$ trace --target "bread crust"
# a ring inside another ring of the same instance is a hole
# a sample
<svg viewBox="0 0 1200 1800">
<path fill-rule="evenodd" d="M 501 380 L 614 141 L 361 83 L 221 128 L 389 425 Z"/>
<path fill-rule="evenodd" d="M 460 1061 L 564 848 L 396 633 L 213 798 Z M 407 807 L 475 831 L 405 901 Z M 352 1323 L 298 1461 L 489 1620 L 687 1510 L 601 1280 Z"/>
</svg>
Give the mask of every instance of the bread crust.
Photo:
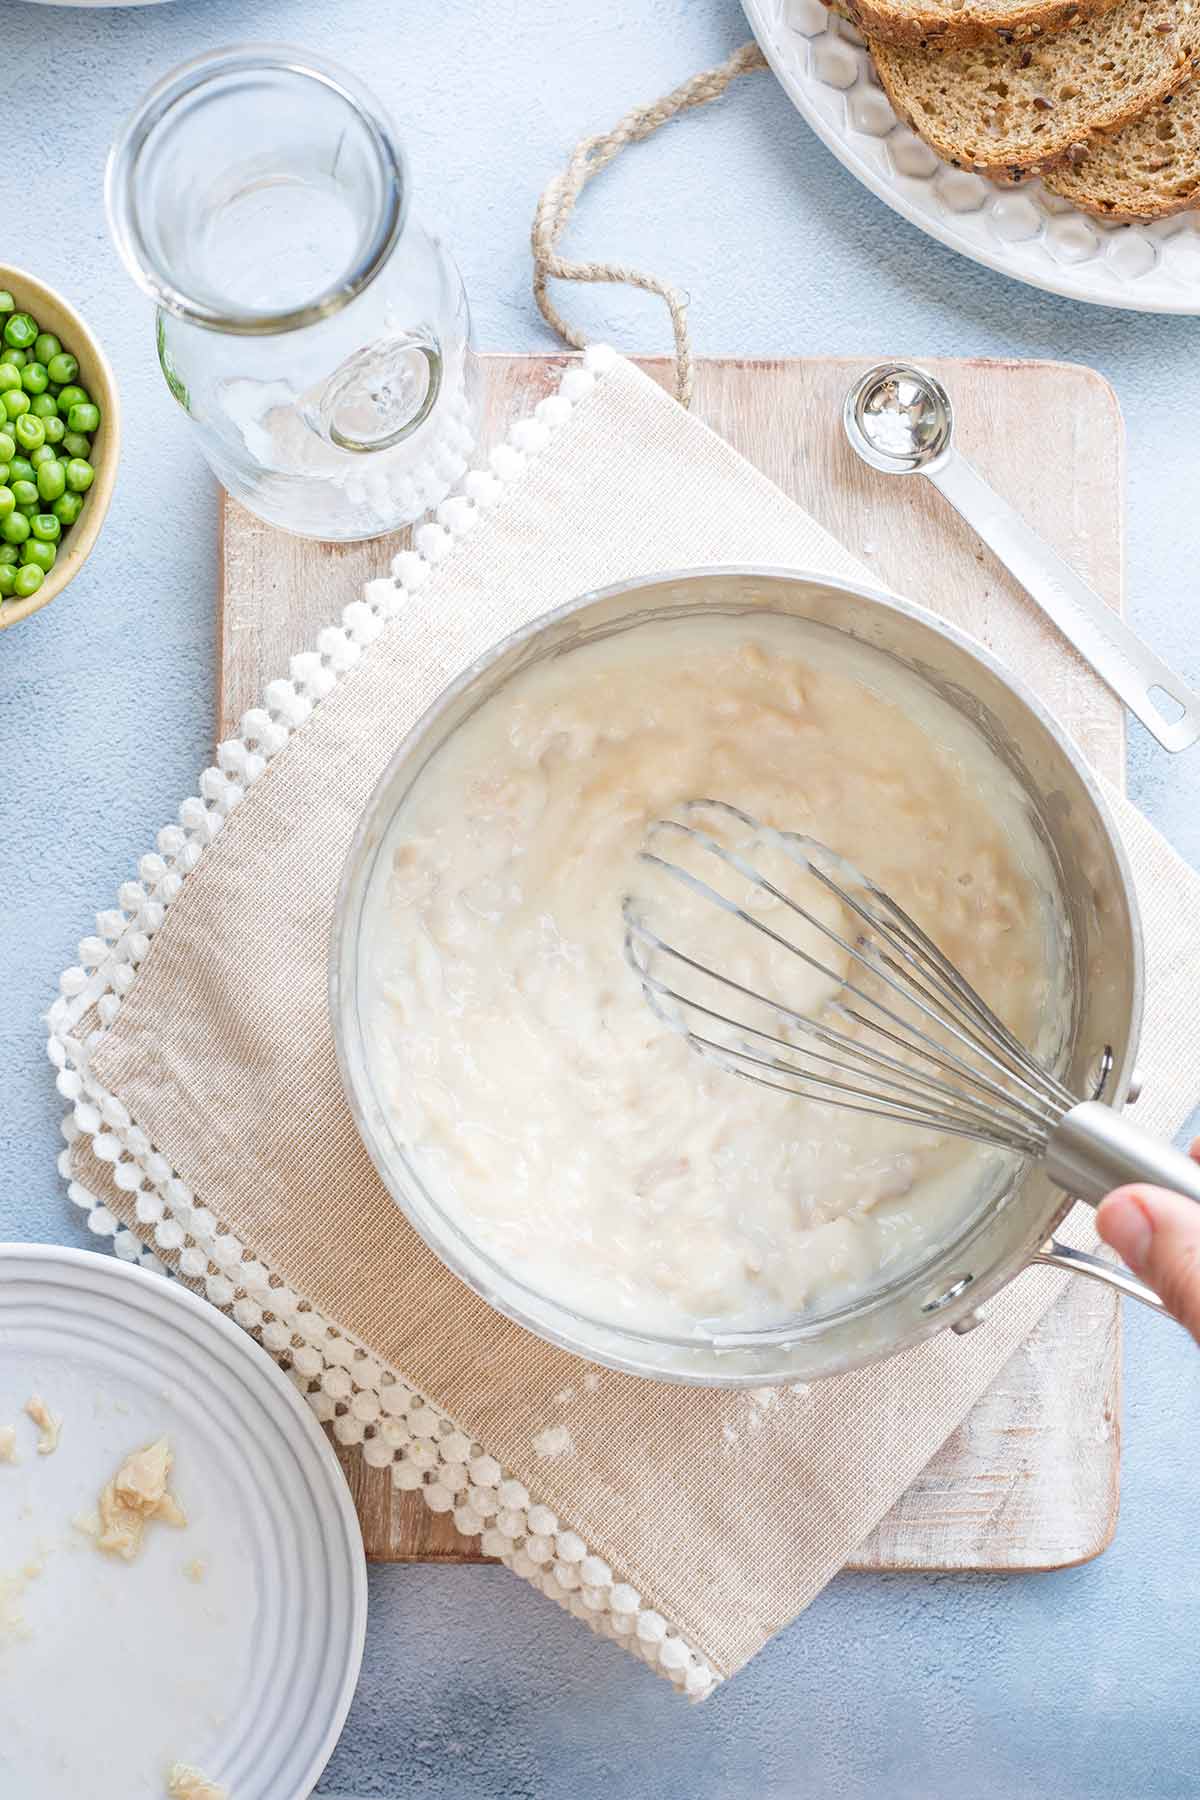
<svg viewBox="0 0 1200 1800">
<path fill-rule="evenodd" d="M 1001 185 L 1019 185 L 1084 155 L 1089 144 L 1122 129 L 1192 81 L 1200 64 L 1200 47 L 1181 50 L 1175 65 L 1150 92 L 1143 91 L 1127 107 L 1114 109 L 1111 114 L 1080 131 L 1063 129 L 1056 133 L 1052 116 L 1047 113 L 1047 127 L 1033 153 L 1002 159 L 965 154 L 962 145 L 943 135 L 928 120 L 918 124 L 912 115 L 903 84 L 897 80 L 897 72 L 889 63 L 889 45 L 868 42 L 881 83 L 899 117 L 933 149 L 943 161 L 984 176 Z"/>
<path fill-rule="evenodd" d="M 1063 195 L 1076 209 L 1115 224 L 1143 224 L 1197 209 L 1200 205 L 1200 194 L 1159 205 L 1153 210 L 1134 210 L 1118 207 L 1110 209 L 1072 192 Z"/>
<path fill-rule="evenodd" d="M 868 39 L 910 48 L 955 49 L 990 43 L 1023 43 L 1050 36 L 1088 18 L 1096 17 L 1121 4 L 1121 0 L 1014 0 L 1003 14 L 978 12 L 969 0 L 956 12 L 927 3 L 912 8 L 899 4 L 899 0 L 825 0 L 831 9 L 848 16 Z"/>
<path fill-rule="evenodd" d="M 1192 141 L 1190 148 L 1192 173 L 1187 173 L 1187 156 L 1184 157 L 1184 171 L 1174 178 L 1181 185 L 1186 180 L 1194 181 L 1194 192 L 1156 194 L 1143 204 L 1105 199 L 1087 184 L 1094 171 L 1089 170 L 1089 158 L 1085 155 L 1068 171 L 1064 166 L 1052 172 L 1045 183 L 1048 189 L 1071 202 L 1077 209 L 1113 223 L 1123 224 L 1146 223 L 1200 208 L 1200 135 Z M 1151 111 L 1155 114 L 1169 110 L 1172 104 L 1169 97 Z M 1119 150 L 1118 134 L 1113 133 L 1110 149 Z M 1190 94 L 1193 114 L 1200 96 Z M 1176 161 L 1173 153 L 1165 159 L 1169 163 Z M 1148 113 L 1142 123 L 1153 123 Z"/>
<path fill-rule="evenodd" d="M 1200 208 L 1200 190 L 1189 196 L 1165 199 L 1152 207 L 1137 209 L 1119 206 L 1110 206 L 1074 189 L 1063 189 L 1048 181 L 1047 188 L 1068 200 L 1076 209 L 1114 224 L 1143 224 L 1170 217 Z"/>
</svg>

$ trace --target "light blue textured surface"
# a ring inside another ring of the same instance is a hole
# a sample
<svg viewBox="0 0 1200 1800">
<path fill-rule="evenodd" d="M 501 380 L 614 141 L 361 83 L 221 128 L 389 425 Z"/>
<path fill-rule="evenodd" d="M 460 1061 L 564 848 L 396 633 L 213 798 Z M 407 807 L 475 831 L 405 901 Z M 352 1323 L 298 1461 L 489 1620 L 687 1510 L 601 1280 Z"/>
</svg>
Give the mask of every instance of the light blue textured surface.
<svg viewBox="0 0 1200 1800">
<path fill-rule="evenodd" d="M 211 746 L 216 512 L 212 482 L 154 367 L 149 309 L 117 265 L 102 222 L 101 158 L 115 123 L 149 81 L 185 55 L 240 38 L 289 40 L 335 52 L 384 96 L 404 133 L 424 211 L 442 213 L 466 274 L 481 348 L 532 349 L 552 342 L 529 300 L 528 227 L 536 194 L 576 139 L 729 52 L 746 34 L 735 0 L 403 0 L 199 0 L 124 14 L 46 10 L 10 0 L 0 8 L 10 131 L 24 141 L 0 183 L 0 256 L 30 268 L 80 303 L 113 359 L 125 401 L 126 451 L 109 524 L 85 574 L 43 614 L 0 638 L 0 979 L 0 1236 L 85 1242 L 54 1169 L 59 1111 L 37 1021 L 77 940 L 193 784 Z M 406 1800 L 942 1800 L 1173 1800 L 1200 1794 L 1197 1684 L 1200 1357 L 1173 1327 L 1129 1317 L 1123 1518 L 1114 1548 L 1084 1569 L 1028 1578 L 841 1578 L 728 1688 L 698 1710 L 502 1570 L 376 1569 L 362 1688 L 321 1794 Z M 697 348 L 710 353 L 990 354 L 1086 360 L 1113 380 L 1129 423 L 1131 617 L 1198 684 L 1196 617 L 1198 323 L 1098 311 L 1024 289 L 936 247 L 855 185 L 762 75 L 615 165 L 590 192 L 574 240 L 583 253 L 618 257 L 663 273 L 691 290 Z M 1131 792 L 1183 854 L 1200 863 L 1199 753 L 1172 761 L 1132 728 Z M 590 333 L 638 350 L 665 347 L 664 321 L 649 303 L 605 290 L 563 300 Z M 43 83 L 29 115 L 11 98 L 15 80 Z"/>
</svg>

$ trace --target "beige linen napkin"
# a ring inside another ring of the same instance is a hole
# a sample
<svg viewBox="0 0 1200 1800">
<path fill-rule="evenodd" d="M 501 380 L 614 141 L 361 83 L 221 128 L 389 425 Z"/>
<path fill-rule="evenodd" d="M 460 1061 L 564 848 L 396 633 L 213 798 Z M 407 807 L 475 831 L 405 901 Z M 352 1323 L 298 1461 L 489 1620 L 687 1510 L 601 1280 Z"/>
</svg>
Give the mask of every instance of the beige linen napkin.
<svg viewBox="0 0 1200 1800">
<path fill-rule="evenodd" d="M 501 449 L 397 561 L 397 580 L 377 581 L 265 697 L 139 869 L 68 972 L 51 1017 L 52 1051 L 71 1113 L 73 1192 L 126 1255 L 145 1243 L 263 1339 L 343 1440 L 433 1505 L 594 1627 L 618 1637 L 694 1696 L 739 1667 L 831 1579 L 961 1420 L 1058 1293 L 1061 1275 L 1032 1270 L 988 1305 L 986 1322 L 965 1340 L 943 1334 L 899 1358 L 808 1389 L 744 1395 L 672 1388 L 589 1367 L 504 1321 L 442 1267 L 387 1196 L 358 1139 L 339 1084 L 326 1009 L 326 953 L 335 889 L 356 818 L 397 743 L 446 682 L 505 633 L 592 587 L 663 569 L 743 561 L 861 576 L 860 567 L 805 514 L 646 377 L 608 352 L 589 352 Z M 1139 879 L 1149 954 L 1146 1042 L 1156 1076 L 1144 1123 L 1172 1133 L 1189 1111 L 1200 1063 L 1200 883 L 1129 805 L 1111 793 Z M 561 1425 L 560 1454 L 544 1455 L 546 1426 Z M 1086 1244 L 1091 1224 L 1079 1217 L 1067 1234 Z"/>
</svg>

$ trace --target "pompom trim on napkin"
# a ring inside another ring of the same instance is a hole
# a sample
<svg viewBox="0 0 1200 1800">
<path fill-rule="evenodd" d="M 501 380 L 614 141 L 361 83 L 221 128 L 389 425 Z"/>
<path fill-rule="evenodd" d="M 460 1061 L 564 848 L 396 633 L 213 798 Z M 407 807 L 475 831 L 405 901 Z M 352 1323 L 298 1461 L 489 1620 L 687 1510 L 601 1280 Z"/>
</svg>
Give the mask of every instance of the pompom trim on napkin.
<svg viewBox="0 0 1200 1800">
<path fill-rule="evenodd" d="M 97 913 L 95 934 L 80 940 L 78 963 L 63 972 L 48 1018 L 48 1054 L 56 1069 L 58 1091 L 70 1105 L 62 1126 L 68 1147 L 58 1158 L 71 1200 L 85 1212 L 89 1229 L 123 1259 L 182 1279 L 255 1336 L 286 1372 L 341 1445 L 357 1446 L 369 1467 L 389 1469 L 397 1490 L 419 1492 L 432 1511 L 452 1514 L 456 1528 L 598 1633 L 622 1643 L 694 1700 L 705 1697 L 720 1681 L 712 1666 L 565 1524 L 435 1405 L 338 1328 L 245 1247 L 195 1196 L 116 1097 L 90 1075 L 90 1052 L 115 1021 L 168 910 L 247 790 L 429 576 L 430 571 L 502 497 L 617 360 L 611 348 L 595 346 L 564 372 L 557 392 L 543 399 L 490 454 L 488 469 L 474 469 L 414 534 L 414 548 L 394 557 L 391 576 L 370 581 L 336 624 L 319 632 L 316 650 L 292 657 L 289 678 L 269 682 L 261 705 L 242 716 L 241 735 L 218 745 L 216 763 L 201 774 L 198 795 L 187 798 L 117 896 L 117 907 Z M 70 1147 L 82 1135 L 131 1202 L 139 1223 L 162 1257 L 71 1174 Z"/>
</svg>

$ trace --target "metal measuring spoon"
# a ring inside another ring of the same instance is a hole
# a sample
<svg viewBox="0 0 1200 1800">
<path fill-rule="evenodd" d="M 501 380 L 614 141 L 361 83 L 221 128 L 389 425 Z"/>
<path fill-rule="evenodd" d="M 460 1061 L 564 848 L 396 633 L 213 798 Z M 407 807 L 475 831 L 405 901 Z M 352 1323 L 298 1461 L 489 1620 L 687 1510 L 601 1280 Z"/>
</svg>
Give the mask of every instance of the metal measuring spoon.
<svg viewBox="0 0 1200 1800">
<path fill-rule="evenodd" d="M 1178 753 L 1200 739 L 1200 698 L 1132 631 L 1051 547 L 1040 538 L 953 446 L 953 411 L 947 390 L 930 373 L 910 364 L 888 363 L 869 370 L 851 388 L 844 403 L 843 422 L 851 446 L 868 465 L 886 474 L 923 474 L 953 506 L 1104 681 L 1167 750 Z"/>
</svg>

